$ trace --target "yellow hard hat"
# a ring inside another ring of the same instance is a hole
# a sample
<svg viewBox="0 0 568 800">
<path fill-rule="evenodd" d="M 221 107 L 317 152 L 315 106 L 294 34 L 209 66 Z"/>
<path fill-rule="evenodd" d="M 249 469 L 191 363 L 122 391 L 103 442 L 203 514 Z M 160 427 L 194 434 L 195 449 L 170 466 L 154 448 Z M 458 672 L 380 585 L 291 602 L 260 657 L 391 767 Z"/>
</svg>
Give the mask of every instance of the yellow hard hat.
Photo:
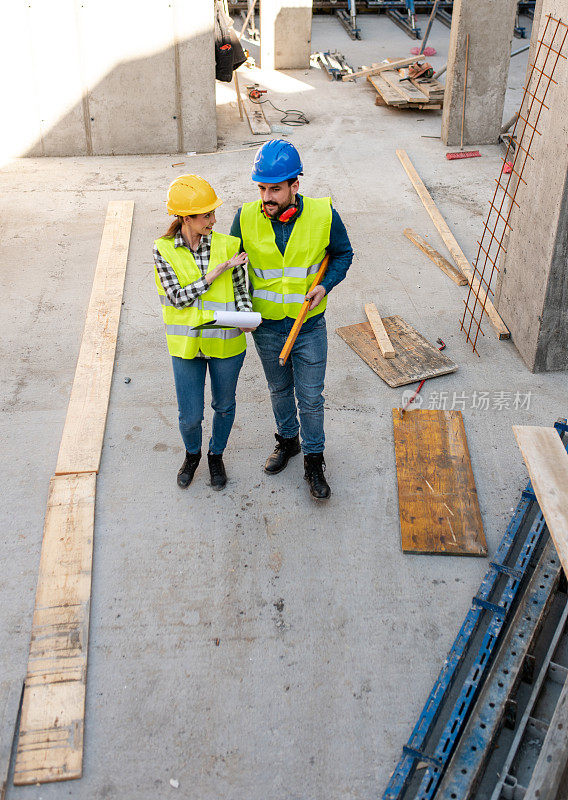
<svg viewBox="0 0 568 800">
<path fill-rule="evenodd" d="M 207 213 L 221 205 L 222 201 L 218 199 L 213 189 L 207 181 L 196 175 L 184 175 L 175 179 L 171 184 L 168 190 L 167 201 L 168 214 L 182 216 Z"/>
</svg>

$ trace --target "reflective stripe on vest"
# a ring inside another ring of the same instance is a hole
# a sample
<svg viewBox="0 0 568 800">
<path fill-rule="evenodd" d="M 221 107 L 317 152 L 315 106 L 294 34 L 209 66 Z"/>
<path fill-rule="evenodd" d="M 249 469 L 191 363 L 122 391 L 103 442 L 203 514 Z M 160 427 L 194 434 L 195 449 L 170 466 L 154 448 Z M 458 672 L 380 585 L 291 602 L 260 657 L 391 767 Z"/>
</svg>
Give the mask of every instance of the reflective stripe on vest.
<svg viewBox="0 0 568 800">
<path fill-rule="evenodd" d="M 330 238 L 332 211 L 330 198 L 304 198 L 302 212 L 296 219 L 282 255 L 276 244 L 275 233 L 272 223 L 262 212 L 260 201 L 243 204 L 240 215 L 240 223 L 243 246 L 248 255 L 248 270 L 253 310 L 259 312 L 264 319 L 296 318 L 324 257 Z M 326 295 L 318 306 L 307 313 L 308 318 L 324 312 L 327 302 Z"/>
<path fill-rule="evenodd" d="M 297 294 L 288 294 L 284 295 L 266 290 L 258 289 L 252 289 L 251 293 L 251 297 L 268 301 L 274 303 L 288 303 L 286 304 L 297 303 L 302 304 L 305 300 L 305 295 Z"/>
<path fill-rule="evenodd" d="M 299 267 L 292 267 L 284 268 L 284 270 L 276 269 L 261 270 L 263 269 L 252 268 L 255 275 L 263 280 L 276 279 L 281 277 L 304 278 L 308 275 L 316 274 L 322 262 L 321 261 L 312 265 L 306 269 Z"/>
<path fill-rule="evenodd" d="M 168 300 L 156 268 L 154 276 L 161 304 L 169 352 L 173 356 L 189 359 L 193 358 L 200 352 L 209 357 L 226 358 L 241 354 L 246 348 L 246 337 L 239 329 L 210 328 L 194 329 L 213 320 L 215 311 L 236 310 L 232 274 L 230 270 L 223 273 L 190 305 L 178 309 Z M 182 288 L 204 277 L 188 247 L 182 246 L 176 248 L 174 238 L 167 239 L 163 237 L 155 241 L 158 252 L 172 267 Z M 212 232 L 208 271 L 235 255 L 239 251 L 240 239 Z"/>
<path fill-rule="evenodd" d="M 167 335 L 178 336 L 182 336 L 196 338 L 202 337 L 204 338 L 226 340 L 237 338 L 243 333 L 238 329 L 228 329 L 220 328 L 194 329 L 188 326 L 178 325 L 165 325 Z"/>
</svg>

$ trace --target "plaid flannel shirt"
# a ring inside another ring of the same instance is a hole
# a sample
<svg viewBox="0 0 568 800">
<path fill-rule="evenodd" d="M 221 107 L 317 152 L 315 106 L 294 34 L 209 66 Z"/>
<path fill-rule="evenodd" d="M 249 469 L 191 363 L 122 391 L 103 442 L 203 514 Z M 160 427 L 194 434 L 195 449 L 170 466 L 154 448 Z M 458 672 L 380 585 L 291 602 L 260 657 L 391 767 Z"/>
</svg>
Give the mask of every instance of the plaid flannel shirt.
<svg viewBox="0 0 568 800">
<path fill-rule="evenodd" d="M 204 277 L 186 286 L 182 288 L 173 267 L 165 260 L 154 244 L 154 261 L 161 283 L 168 298 L 174 307 L 183 308 L 194 303 L 198 297 L 209 289 L 209 285 Z M 247 289 L 245 270 L 241 265 L 233 270 L 232 275 L 236 309 L 240 311 L 252 311 L 252 304 Z M 196 251 L 190 250 L 201 273 L 205 277 L 209 265 L 211 246 L 211 233 L 207 236 L 202 236 Z M 187 247 L 180 230 L 175 234 L 174 247 Z"/>
</svg>

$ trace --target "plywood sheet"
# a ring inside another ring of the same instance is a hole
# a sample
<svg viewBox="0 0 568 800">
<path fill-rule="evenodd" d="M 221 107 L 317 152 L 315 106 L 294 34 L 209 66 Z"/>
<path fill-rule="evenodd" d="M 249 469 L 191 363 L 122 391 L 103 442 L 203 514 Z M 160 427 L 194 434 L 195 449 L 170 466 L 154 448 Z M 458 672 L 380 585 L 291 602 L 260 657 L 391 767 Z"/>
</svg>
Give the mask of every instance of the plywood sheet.
<svg viewBox="0 0 568 800">
<path fill-rule="evenodd" d="M 14 778 L 15 785 L 33 784 L 82 777 L 82 761 L 90 601 L 96 473 L 52 477 L 50 485 L 45 521 L 27 674 L 24 691 Z"/>
<path fill-rule="evenodd" d="M 426 410 L 407 411 L 402 415 L 400 409 L 393 409 L 393 420 L 397 473 L 402 546 L 403 552 L 410 553 L 486 556 L 487 549 L 462 416 L 460 411 Z"/>
<path fill-rule="evenodd" d="M 56 467 L 56 474 L 65 474 L 98 471 L 103 441 L 113 369 L 127 260 L 134 203 L 130 201 L 110 201 L 108 208 L 76 370 Z"/>
<path fill-rule="evenodd" d="M 430 343 L 417 331 L 397 315 L 382 319 L 385 328 L 395 352 L 395 357 L 386 359 L 382 356 L 370 325 L 368 321 L 336 329 L 336 331 L 363 360 L 390 386 L 394 388 L 425 379 L 457 371 L 457 365 Z"/>
<path fill-rule="evenodd" d="M 553 427 L 525 426 L 513 426 L 513 430 L 530 475 L 532 486 L 564 570 L 568 576 L 568 456 L 557 430 Z"/>
</svg>

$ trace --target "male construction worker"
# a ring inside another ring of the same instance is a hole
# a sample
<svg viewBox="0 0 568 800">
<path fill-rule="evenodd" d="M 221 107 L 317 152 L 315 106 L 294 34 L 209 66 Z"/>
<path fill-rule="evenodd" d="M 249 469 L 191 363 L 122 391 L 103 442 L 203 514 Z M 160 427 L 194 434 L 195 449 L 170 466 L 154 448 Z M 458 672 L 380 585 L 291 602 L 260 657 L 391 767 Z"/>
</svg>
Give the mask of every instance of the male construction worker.
<svg viewBox="0 0 568 800">
<path fill-rule="evenodd" d="M 276 447 L 263 466 L 266 473 L 275 474 L 283 470 L 291 457 L 303 451 L 305 474 L 313 499 L 326 500 L 330 495 L 330 488 L 324 476 L 324 405 L 323 392 L 327 355 L 327 335 L 324 315 L 328 294 L 345 276 L 353 258 L 353 252 L 344 225 L 328 198 L 308 198 L 299 194 L 299 175 L 303 174 L 301 159 L 295 147 L 287 141 L 271 140 L 260 146 L 255 158 L 251 179 L 258 184 L 260 200 L 243 204 L 236 214 L 230 234 L 239 237 L 248 256 L 249 287 L 253 309 L 262 315 L 262 323 L 252 335 L 267 378 L 277 430 Z M 280 367 L 279 355 L 305 299 L 311 300 L 308 314 L 285 365 Z M 309 290 L 326 252 L 330 255 L 327 270 L 321 284 Z"/>
</svg>

